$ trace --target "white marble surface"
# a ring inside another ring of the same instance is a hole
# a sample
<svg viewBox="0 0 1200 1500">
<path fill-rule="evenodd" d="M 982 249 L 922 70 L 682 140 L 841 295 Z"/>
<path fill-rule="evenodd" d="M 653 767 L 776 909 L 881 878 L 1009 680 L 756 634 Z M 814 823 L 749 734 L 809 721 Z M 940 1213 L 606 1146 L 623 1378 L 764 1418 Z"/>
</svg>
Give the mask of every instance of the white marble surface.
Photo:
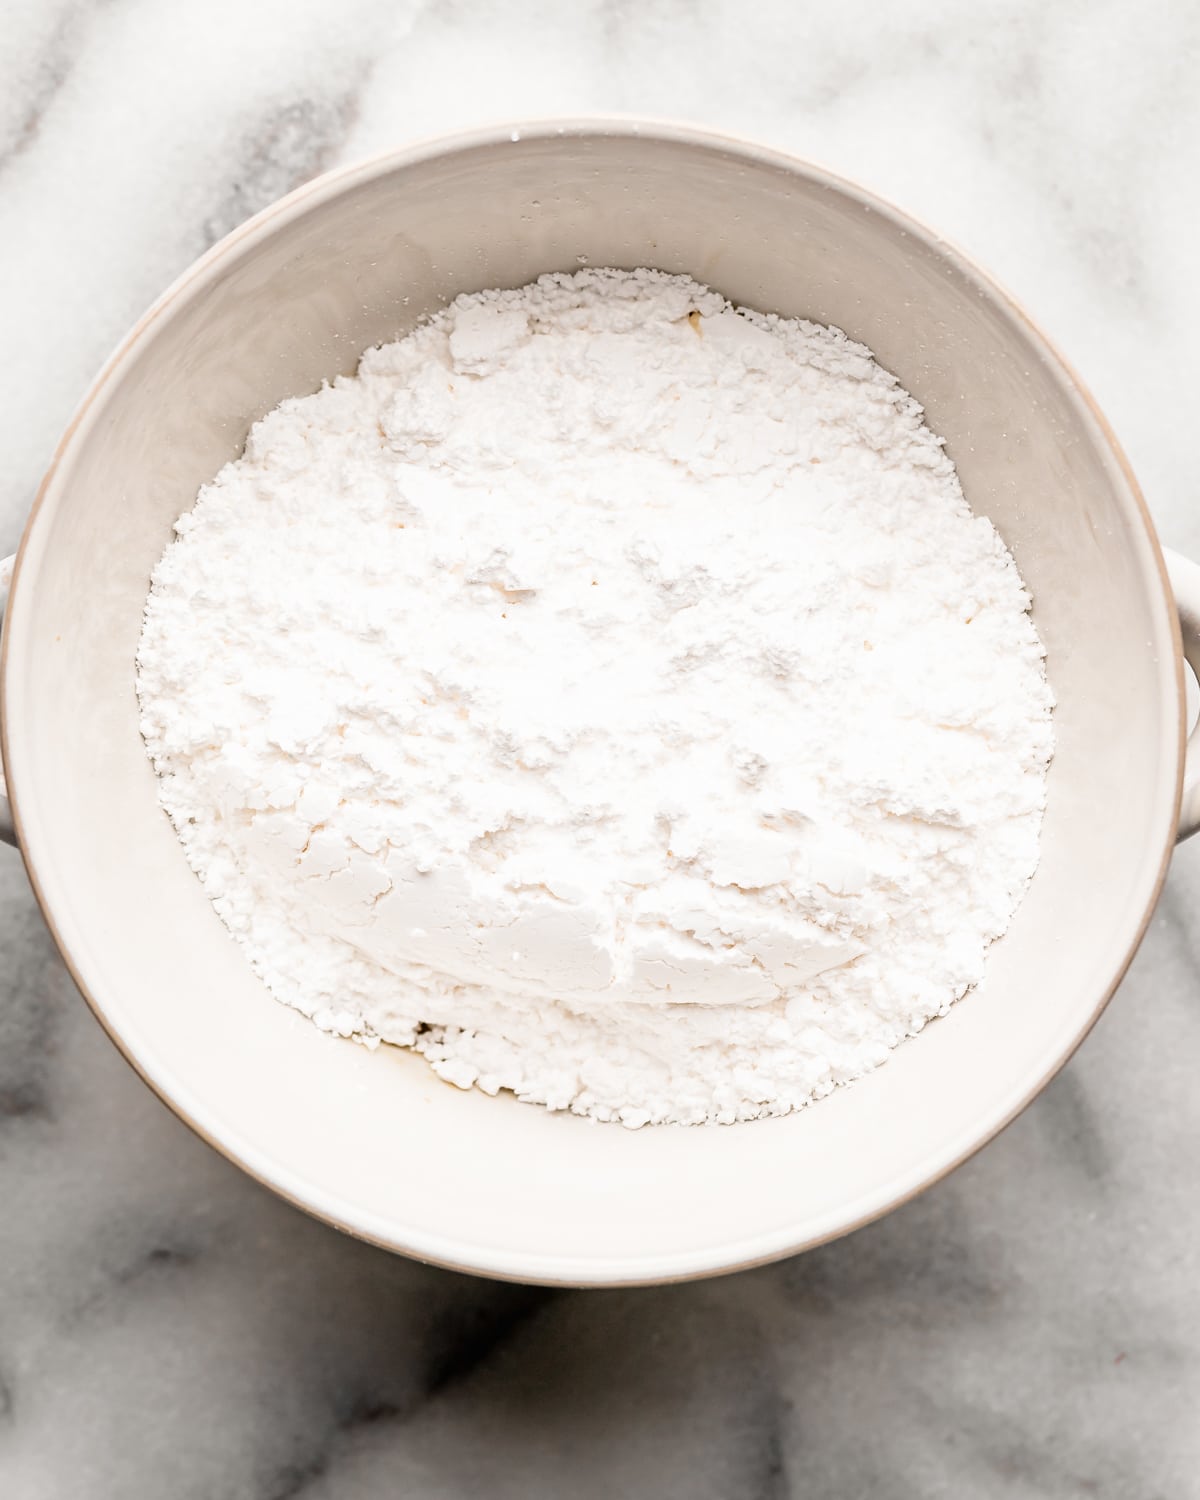
<svg viewBox="0 0 1200 1500">
<path fill-rule="evenodd" d="M 1178 854 L 1167 893 L 1135 969 L 1078 1059 L 1002 1139 L 920 1201 L 847 1240 L 781 1266 L 704 1285 L 627 1293 L 555 1293 L 498 1286 L 423 1268 L 353 1243 L 277 1202 L 190 1136 L 125 1068 L 76 995 L 45 933 L 15 855 L 0 858 L 0 1496 L 252 1500 L 458 1496 L 770 1500 L 780 1497 L 1200 1497 L 1200 916 L 1200 841 Z M 1018 292 L 1080 366 L 1128 447 L 1167 541 L 1200 556 L 1193 399 L 1199 385 L 1200 9 L 1186 0 L 921 0 L 906 6 L 702 0 L 0 0 L 0 548 L 11 551 L 55 436 L 102 357 L 144 305 L 215 236 L 316 171 L 413 136 L 504 115 L 609 109 L 680 116 L 772 140 L 862 179 L 957 238 Z"/>
</svg>

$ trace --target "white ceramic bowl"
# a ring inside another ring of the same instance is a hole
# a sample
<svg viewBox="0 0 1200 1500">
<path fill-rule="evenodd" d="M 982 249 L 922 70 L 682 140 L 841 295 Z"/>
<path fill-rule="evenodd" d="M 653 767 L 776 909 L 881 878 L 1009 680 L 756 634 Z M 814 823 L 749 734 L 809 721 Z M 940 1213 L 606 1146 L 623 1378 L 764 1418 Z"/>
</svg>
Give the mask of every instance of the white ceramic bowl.
<svg viewBox="0 0 1200 1500">
<path fill-rule="evenodd" d="M 783 1256 L 849 1230 L 913 1195 L 990 1139 L 1048 1081 L 1093 1023 L 1140 942 L 1175 842 L 1185 755 L 1180 632 L 1158 545 L 1133 479 L 1097 409 L 1038 331 L 983 274 L 928 231 L 863 190 L 773 151 L 671 125 L 585 120 L 506 127 L 417 146 L 311 183 L 239 229 L 191 269 L 144 318 L 92 387 L 59 448 L 22 541 L 3 639 L 3 752 L 21 846 L 46 917 L 84 994 L 125 1055 L 171 1106 L 213 1145 L 285 1197 L 351 1232 L 412 1255 L 493 1275 L 557 1283 L 612 1284 L 691 1277 Z M 972 505 L 998 525 L 1031 588 L 1059 704 L 1041 866 L 1008 935 L 991 953 L 987 983 L 871 1075 L 794 1117 L 726 1128 L 622 1130 L 449 1088 L 412 1055 L 332 1040 L 269 998 L 209 906 L 162 812 L 137 727 L 133 662 L 149 572 L 199 485 L 240 449 L 250 423 L 286 396 L 308 392 L 460 291 L 516 284 L 582 262 L 687 272 L 743 304 L 835 324 L 866 343 L 922 402 L 955 461 Z M 1200 600 L 1190 565 L 1178 565 L 1190 600 Z M 1190 779 L 1185 805 L 1190 830 L 1200 799 Z"/>
</svg>

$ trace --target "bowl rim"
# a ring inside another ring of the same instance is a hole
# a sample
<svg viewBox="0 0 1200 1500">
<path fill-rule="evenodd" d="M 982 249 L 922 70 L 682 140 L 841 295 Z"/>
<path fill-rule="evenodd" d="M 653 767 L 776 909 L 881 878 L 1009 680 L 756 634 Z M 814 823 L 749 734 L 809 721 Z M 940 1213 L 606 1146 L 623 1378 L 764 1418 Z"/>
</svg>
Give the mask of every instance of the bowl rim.
<svg viewBox="0 0 1200 1500">
<path fill-rule="evenodd" d="M 11 755 L 15 735 L 9 712 L 11 655 L 8 623 L 0 635 L 0 742 L 18 843 L 41 914 L 78 989 L 118 1051 L 162 1101 L 207 1144 L 285 1201 L 356 1238 L 447 1269 L 509 1281 L 575 1287 L 658 1285 L 703 1278 L 759 1266 L 818 1246 L 875 1221 L 944 1178 L 997 1136 L 1052 1080 L 1082 1043 L 1115 993 L 1145 935 L 1169 868 L 1182 793 L 1186 718 L 1182 641 L 1166 565 L 1144 495 L 1110 424 L 1073 367 L 1022 304 L 973 259 L 940 233 L 861 184 L 807 159 L 738 135 L 683 121 L 629 114 L 583 114 L 513 119 L 427 136 L 321 174 L 272 203 L 219 240 L 180 274 L 140 317 L 97 372 L 57 442 L 23 530 L 14 568 L 7 619 L 22 588 L 30 539 L 64 484 L 77 440 L 85 435 L 89 415 L 120 369 L 176 305 L 199 293 L 232 254 L 246 251 L 305 213 L 378 177 L 439 157 L 533 140 L 598 137 L 657 141 L 724 153 L 814 182 L 882 216 L 932 249 L 1021 328 L 1086 408 L 1139 516 L 1157 572 L 1173 643 L 1177 733 L 1174 785 L 1163 853 L 1126 951 L 1071 1038 L 1005 1109 L 947 1149 L 931 1170 L 927 1162 L 809 1233 L 786 1229 L 732 1240 L 695 1254 L 606 1257 L 584 1262 L 559 1256 L 478 1250 L 450 1237 L 410 1231 L 318 1190 L 217 1126 L 203 1102 L 179 1087 L 111 1021 L 100 989 L 90 983 L 72 954 L 71 935 L 54 911 L 54 874 L 41 868 L 22 810 L 21 757 Z"/>
</svg>

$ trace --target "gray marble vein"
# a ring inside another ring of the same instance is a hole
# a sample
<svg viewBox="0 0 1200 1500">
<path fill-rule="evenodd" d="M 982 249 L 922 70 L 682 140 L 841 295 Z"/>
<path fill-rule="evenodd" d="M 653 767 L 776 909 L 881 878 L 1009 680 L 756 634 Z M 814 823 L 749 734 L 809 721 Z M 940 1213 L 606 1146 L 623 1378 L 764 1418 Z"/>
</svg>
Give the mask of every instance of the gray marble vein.
<svg viewBox="0 0 1200 1500">
<path fill-rule="evenodd" d="M 232 172 L 227 192 L 204 222 L 202 232 L 206 249 L 250 216 L 335 163 L 354 124 L 357 98 L 366 76 L 366 68 L 335 94 L 326 98 L 287 98 L 265 114 L 259 113 L 238 143 L 238 160 L 231 164 Z"/>
<path fill-rule="evenodd" d="M 32 10 L 22 6 L 20 19 L 23 24 L 16 36 L 8 73 L 8 86 L 0 100 L 0 172 L 36 140 L 42 123 L 77 58 L 93 8 L 68 0 L 63 3 L 49 3 Z"/>
<path fill-rule="evenodd" d="M 0 1495 L 6 1500 L 384 1500 L 508 1500 L 831 1500 L 1041 1496 L 1181 1500 L 1200 1495 L 1200 842 L 1181 851 L 1142 953 L 1097 1030 L 1047 1092 L 988 1150 L 917 1201 L 846 1240 L 774 1267 L 694 1286 L 584 1294 L 495 1285 L 409 1263 L 343 1237 L 272 1198 L 195 1139 L 133 1076 L 81 1004 L 42 924 L 17 857 L 0 853 Z M 1021 295 L 1082 370 L 1129 448 L 1166 541 L 1200 556 L 1193 393 L 1199 385 L 1200 7 L 1167 0 L 997 0 L 793 5 L 784 0 L 343 0 L 0 0 L 1 546 L 13 545 L 56 436 L 99 362 L 143 307 L 211 240 L 313 173 L 408 138 L 499 117 L 608 109 L 681 116 L 771 140 L 868 182 L 960 241 Z"/>
</svg>

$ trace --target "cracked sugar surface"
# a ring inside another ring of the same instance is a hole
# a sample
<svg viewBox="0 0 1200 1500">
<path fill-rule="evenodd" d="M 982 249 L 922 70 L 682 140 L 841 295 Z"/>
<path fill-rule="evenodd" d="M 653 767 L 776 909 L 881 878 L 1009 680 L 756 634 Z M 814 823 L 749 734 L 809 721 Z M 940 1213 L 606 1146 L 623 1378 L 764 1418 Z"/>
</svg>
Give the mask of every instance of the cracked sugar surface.
<svg viewBox="0 0 1200 1500">
<path fill-rule="evenodd" d="M 1035 867 L 1053 728 L 1042 650 L 1014 562 L 990 524 L 969 511 L 951 465 L 915 403 L 863 348 L 836 331 L 738 309 L 683 276 L 590 270 L 463 298 L 401 342 L 366 352 L 357 375 L 281 406 L 253 428 L 244 453 L 203 489 L 154 573 L 137 663 L 143 729 L 164 805 L 214 905 L 273 994 L 340 1035 L 417 1047 L 446 1080 L 625 1123 L 731 1121 L 792 1110 L 867 1070 L 981 979 L 988 944 L 1005 929 Z"/>
</svg>

